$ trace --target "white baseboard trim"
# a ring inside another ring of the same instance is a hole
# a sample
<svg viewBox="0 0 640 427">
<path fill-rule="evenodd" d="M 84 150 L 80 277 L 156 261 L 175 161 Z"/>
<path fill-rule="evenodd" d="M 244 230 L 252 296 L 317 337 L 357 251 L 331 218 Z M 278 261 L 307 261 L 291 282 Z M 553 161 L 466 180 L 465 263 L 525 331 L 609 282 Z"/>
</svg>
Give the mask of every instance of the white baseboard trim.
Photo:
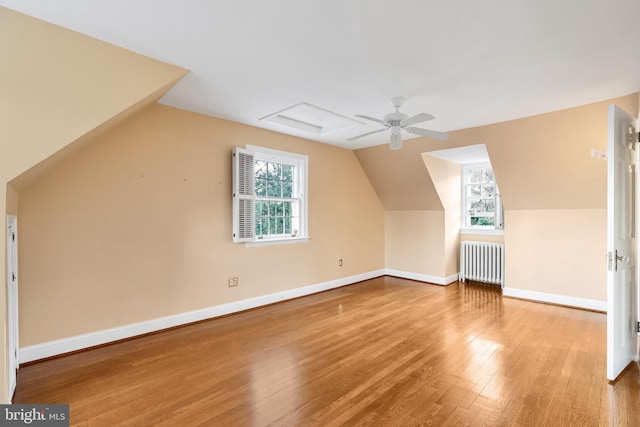
<svg viewBox="0 0 640 427">
<path fill-rule="evenodd" d="M 391 276 L 424 282 L 440 285 L 447 285 L 458 280 L 459 274 L 457 273 L 453 275 L 442 277 L 420 274 L 391 269 L 385 269 L 385 274 Z"/>
<path fill-rule="evenodd" d="M 459 273 L 455 273 L 455 274 L 448 276 L 445 277 L 445 285 L 446 285 L 450 284 L 459 280 Z"/>
<path fill-rule="evenodd" d="M 312 294 L 344 286 L 385 275 L 385 270 L 378 270 L 294 289 L 274 293 L 188 312 L 95 332 L 47 342 L 21 348 L 18 355 L 19 363 L 25 363 L 96 346 L 157 331 L 246 310 L 278 302 Z"/>
<path fill-rule="evenodd" d="M 534 291 L 506 287 L 502 289 L 504 296 L 512 297 L 541 302 L 551 303 L 560 305 L 586 309 L 607 312 L 607 302 L 605 301 L 588 299 Z"/>
</svg>

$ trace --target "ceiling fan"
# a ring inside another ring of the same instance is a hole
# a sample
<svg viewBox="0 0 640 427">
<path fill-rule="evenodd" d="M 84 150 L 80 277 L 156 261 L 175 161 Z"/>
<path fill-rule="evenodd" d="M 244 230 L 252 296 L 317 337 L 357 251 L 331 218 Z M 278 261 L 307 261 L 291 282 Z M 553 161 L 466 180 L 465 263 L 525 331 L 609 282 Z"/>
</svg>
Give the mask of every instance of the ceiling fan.
<svg viewBox="0 0 640 427">
<path fill-rule="evenodd" d="M 415 127 L 414 124 L 434 119 L 434 116 L 426 113 L 420 113 L 411 117 L 406 114 L 400 112 L 399 109 L 406 100 L 404 97 L 399 96 L 391 99 L 392 104 L 396 111 L 385 115 L 382 120 L 372 117 L 364 115 L 356 115 L 356 117 L 376 122 L 382 124 L 384 128 L 347 139 L 350 141 L 391 129 L 390 150 L 398 150 L 402 148 L 402 143 L 401 130 L 414 134 L 428 137 L 440 140 L 447 140 L 448 134 L 441 132 Z"/>
</svg>

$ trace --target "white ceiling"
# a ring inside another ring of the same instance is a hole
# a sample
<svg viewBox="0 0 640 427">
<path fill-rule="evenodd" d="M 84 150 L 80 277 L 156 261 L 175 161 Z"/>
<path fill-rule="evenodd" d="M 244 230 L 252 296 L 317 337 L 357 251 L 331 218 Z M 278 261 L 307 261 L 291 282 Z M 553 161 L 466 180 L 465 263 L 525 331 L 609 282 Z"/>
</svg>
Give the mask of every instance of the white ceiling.
<svg viewBox="0 0 640 427">
<path fill-rule="evenodd" d="M 463 165 L 465 164 L 482 163 L 489 163 L 490 161 L 489 155 L 487 150 L 485 144 L 478 144 L 467 146 L 440 150 L 422 153 L 427 155 L 445 160 Z"/>
<path fill-rule="evenodd" d="M 437 117 L 423 126 L 437 131 L 449 131 L 503 121 L 570 107 L 636 92 L 640 89 L 640 0 L 486 0 L 446 1 L 424 0 L 183 0 L 179 1 L 139 0 L 0 0 L 0 4 L 128 49 L 189 69 L 190 73 L 160 101 L 164 104 L 353 149 L 388 142 L 387 132 L 350 142 L 346 139 L 381 127 L 374 122 L 323 135 L 307 133 L 258 119 L 303 101 L 348 117 L 358 114 L 380 117 L 392 110 L 389 98 L 399 95 L 409 98 L 401 110 L 411 116 L 423 111 Z"/>
</svg>

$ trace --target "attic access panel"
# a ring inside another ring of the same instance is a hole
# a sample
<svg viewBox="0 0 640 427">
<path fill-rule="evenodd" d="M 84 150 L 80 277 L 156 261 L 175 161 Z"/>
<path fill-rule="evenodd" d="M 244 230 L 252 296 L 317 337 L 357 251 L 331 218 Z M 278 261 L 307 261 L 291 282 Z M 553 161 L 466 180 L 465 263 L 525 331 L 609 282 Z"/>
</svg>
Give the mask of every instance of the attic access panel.
<svg viewBox="0 0 640 427">
<path fill-rule="evenodd" d="M 324 135 L 334 132 L 344 130 L 357 125 L 363 125 L 364 123 L 353 119 L 313 105 L 306 102 L 302 102 L 272 114 L 263 117 L 258 120 L 276 124 L 318 135 Z"/>
</svg>

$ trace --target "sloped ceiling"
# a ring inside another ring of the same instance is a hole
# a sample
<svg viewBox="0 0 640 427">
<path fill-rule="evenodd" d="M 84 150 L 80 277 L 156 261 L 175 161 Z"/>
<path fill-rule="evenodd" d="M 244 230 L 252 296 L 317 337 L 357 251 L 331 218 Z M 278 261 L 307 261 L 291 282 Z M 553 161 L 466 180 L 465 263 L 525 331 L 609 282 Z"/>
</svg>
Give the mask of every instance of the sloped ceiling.
<svg viewBox="0 0 640 427">
<path fill-rule="evenodd" d="M 0 7 L 0 55 L 2 62 L 0 69 L 0 120 L 2 132 L 1 159 L 3 178 L 7 181 L 49 157 L 68 145 L 143 104 L 152 103 L 166 93 L 187 71 L 181 68 L 143 56 L 4 8 Z"/>
<path fill-rule="evenodd" d="M 405 141 L 403 149 L 399 151 L 391 151 L 385 145 L 355 150 L 355 154 L 373 185 L 386 210 L 443 210 L 438 195 L 421 157 L 422 153 L 449 148 L 480 144 L 486 145 L 500 190 L 505 209 L 516 210 L 561 209 L 606 209 L 607 162 L 593 157 L 591 153 L 592 147 L 601 152 L 607 149 L 608 106 L 614 103 L 633 115 L 638 115 L 638 93 L 573 108 L 505 122 L 451 132 L 449 141 L 443 142 L 420 138 Z"/>
<path fill-rule="evenodd" d="M 635 54 L 640 36 L 640 3 L 636 0 L 585 1 L 581 0 L 546 1 L 528 0 L 453 1 L 415 0 L 294 1 L 288 0 L 199 1 L 113 0 L 0 0 L 0 4 L 131 50 L 191 70 L 190 74 L 160 101 L 169 105 L 354 149 L 388 142 L 388 135 L 382 133 L 348 143 L 347 138 L 379 128 L 377 124 L 369 123 L 326 135 L 316 135 L 258 120 L 262 117 L 303 101 L 351 117 L 357 114 L 379 117 L 391 111 L 390 98 L 401 94 L 409 99 L 402 110 L 411 115 L 424 111 L 437 117 L 425 125 L 438 131 L 450 131 L 494 123 L 590 103 L 636 92 L 640 87 L 640 55 Z"/>
</svg>

